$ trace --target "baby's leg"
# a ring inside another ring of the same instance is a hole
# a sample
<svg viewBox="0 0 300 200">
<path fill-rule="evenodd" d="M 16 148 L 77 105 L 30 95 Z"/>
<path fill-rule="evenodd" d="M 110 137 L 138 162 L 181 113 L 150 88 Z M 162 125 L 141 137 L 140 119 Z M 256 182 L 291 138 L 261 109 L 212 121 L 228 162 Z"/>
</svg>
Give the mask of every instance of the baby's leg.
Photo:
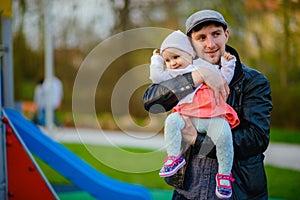
<svg viewBox="0 0 300 200">
<path fill-rule="evenodd" d="M 217 117 L 218 118 L 212 118 L 210 123 L 208 124 L 207 135 L 211 137 L 212 141 L 215 143 L 216 147 L 218 163 L 219 165 L 218 170 L 220 174 L 230 175 L 232 167 L 233 161 L 233 156 L 234 152 L 233 150 L 232 133 L 230 127 L 228 123 L 225 119 Z"/>
<path fill-rule="evenodd" d="M 172 113 L 166 118 L 165 122 L 164 133 L 164 137 L 165 139 L 167 152 L 168 156 L 177 156 L 180 154 L 181 150 L 181 146 L 182 138 L 181 131 L 185 126 L 185 122 L 179 113 Z"/>
<path fill-rule="evenodd" d="M 165 130 L 164 134 L 165 140 L 167 147 L 167 153 L 168 155 L 164 163 L 164 164 L 159 173 L 159 176 L 164 177 L 172 176 L 173 175 L 181 168 L 186 164 L 186 162 L 184 158 L 181 154 L 181 146 L 182 138 L 181 131 L 185 126 L 185 122 L 179 113 L 173 113 L 169 115 L 165 121 Z"/>
<path fill-rule="evenodd" d="M 231 171 L 233 160 L 233 150 L 232 135 L 230 127 L 227 121 L 222 118 L 218 117 L 214 118 L 190 118 L 193 124 L 199 133 L 200 132 L 204 132 L 206 131 L 207 136 L 209 136 L 216 146 L 217 156 L 218 161 L 219 165 L 219 173 L 229 175 Z M 209 153 L 213 146 L 211 147 L 205 146 L 200 149 L 201 152 L 204 152 Z M 203 149 L 203 148 L 207 148 L 208 149 Z"/>
</svg>

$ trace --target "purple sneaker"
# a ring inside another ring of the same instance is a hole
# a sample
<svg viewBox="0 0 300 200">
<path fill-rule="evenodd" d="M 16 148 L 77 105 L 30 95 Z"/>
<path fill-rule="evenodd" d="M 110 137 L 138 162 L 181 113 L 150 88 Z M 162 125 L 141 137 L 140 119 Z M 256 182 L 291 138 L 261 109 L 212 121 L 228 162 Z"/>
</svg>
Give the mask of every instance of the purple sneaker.
<svg viewBox="0 0 300 200">
<path fill-rule="evenodd" d="M 231 197 L 232 195 L 232 189 L 231 182 L 235 181 L 231 174 L 229 175 L 219 174 L 219 172 L 216 176 L 216 190 L 215 192 L 217 197 L 221 199 L 227 199 Z"/>
<path fill-rule="evenodd" d="M 180 155 L 178 156 L 167 156 L 166 161 L 165 159 L 164 165 L 160 171 L 159 174 L 160 177 L 166 177 L 174 175 L 181 167 L 183 167 L 186 163 L 185 159 Z"/>
</svg>

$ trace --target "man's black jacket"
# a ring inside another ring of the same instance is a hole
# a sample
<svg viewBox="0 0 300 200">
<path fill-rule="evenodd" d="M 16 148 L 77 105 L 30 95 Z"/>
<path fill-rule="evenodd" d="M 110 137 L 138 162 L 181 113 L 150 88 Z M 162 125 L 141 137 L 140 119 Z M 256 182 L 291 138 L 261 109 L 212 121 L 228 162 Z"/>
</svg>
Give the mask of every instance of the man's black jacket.
<svg viewBox="0 0 300 200">
<path fill-rule="evenodd" d="M 226 102 L 235 109 L 240 119 L 240 124 L 236 128 L 232 130 L 234 149 L 234 160 L 232 172 L 235 181 L 233 184 L 233 199 L 267 199 L 267 183 L 263 163 L 264 153 L 267 148 L 269 143 L 270 125 L 270 114 L 272 109 L 271 90 L 268 80 L 261 73 L 242 64 L 236 51 L 231 46 L 226 46 L 226 50 L 237 58 L 234 76 L 230 84 L 230 94 Z M 165 112 L 171 110 L 178 102 L 181 99 L 194 90 L 194 85 L 190 72 L 167 81 L 149 86 L 143 97 L 143 101 L 145 109 L 150 112 L 155 113 Z M 198 152 L 204 139 L 205 135 L 199 133 L 196 142 L 193 148 L 193 152 Z"/>
</svg>

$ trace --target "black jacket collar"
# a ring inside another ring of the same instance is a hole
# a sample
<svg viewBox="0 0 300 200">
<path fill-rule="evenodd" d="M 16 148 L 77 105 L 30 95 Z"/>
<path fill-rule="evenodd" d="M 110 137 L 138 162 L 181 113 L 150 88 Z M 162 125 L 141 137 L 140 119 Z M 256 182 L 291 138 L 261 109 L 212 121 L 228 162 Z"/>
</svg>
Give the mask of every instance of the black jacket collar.
<svg viewBox="0 0 300 200">
<path fill-rule="evenodd" d="M 236 57 L 237 61 L 236 62 L 235 70 L 233 78 L 229 85 L 230 86 L 232 86 L 243 77 L 244 73 L 243 69 L 242 68 L 242 64 L 240 60 L 239 56 L 236 50 L 230 46 L 226 45 L 226 46 L 225 50 Z"/>
</svg>

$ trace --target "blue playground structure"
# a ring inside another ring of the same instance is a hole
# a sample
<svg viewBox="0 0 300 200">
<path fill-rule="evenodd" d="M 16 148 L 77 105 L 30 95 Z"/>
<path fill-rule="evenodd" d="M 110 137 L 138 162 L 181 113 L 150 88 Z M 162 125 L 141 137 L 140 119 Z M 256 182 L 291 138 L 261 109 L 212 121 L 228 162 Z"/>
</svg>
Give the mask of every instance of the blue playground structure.
<svg viewBox="0 0 300 200">
<path fill-rule="evenodd" d="M 92 167 L 74 154 L 62 145 L 53 140 L 46 135 L 33 123 L 22 116 L 19 112 L 12 109 L 4 109 L 4 117 L 7 117 L 9 124 L 17 135 L 18 134 L 30 151 L 62 175 L 68 179 L 79 188 L 89 193 L 97 199 L 109 199 L 136 200 L 140 199 L 147 200 L 152 198 L 148 190 L 144 187 L 126 183 L 115 180 L 104 175 Z"/>
</svg>

